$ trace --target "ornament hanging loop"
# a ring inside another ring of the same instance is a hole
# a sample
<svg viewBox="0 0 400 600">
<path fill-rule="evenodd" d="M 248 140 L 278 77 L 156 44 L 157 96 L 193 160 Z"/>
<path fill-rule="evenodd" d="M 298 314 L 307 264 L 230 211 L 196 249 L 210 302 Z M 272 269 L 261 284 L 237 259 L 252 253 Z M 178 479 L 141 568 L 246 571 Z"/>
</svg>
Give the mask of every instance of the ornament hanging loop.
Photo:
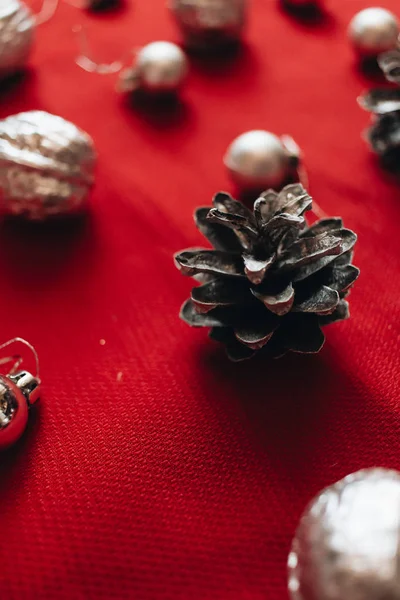
<svg viewBox="0 0 400 600">
<path fill-rule="evenodd" d="M 81 68 L 87 72 L 105 75 L 117 73 L 121 71 L 128 59 L 133 53 L 135 51 L 130 51 L 123 59 L 109 63 L 98 63 L 90 57 L 92 54 L 86 33 L 81 25 L 77 25 L 73 27 L 73 31 L 76 35 L 78 39 L 79 49 L 80 53 L 75 62 Z"/>
<path fill-rule="evenodd" d="M 59 0 L 44 0 L 40 12 L 36 15 L 34 17 L 36 25 L 41 25 L 51 20 L 53 17 L 57 9 L 59 4 Z"/>
<path fill-rule="evenodd" d="M 39 364 L 39 359 L 38 354 L 36 350 L 33 345 L 32 345 L 24 339 L 19 337 L 15 337 L 0 345 L 0 351 L 14 344 L 21 344 L 25 346 L 30 350 L 34 357 L 36 367 L 36 371 L 35 378 L 40 385 Z M 21 354 L 16 354 L 14 355 L 5 357 L 0 359 L 0 365 L 8 364 L 9 363 L 13 363 L 12 367 L 8 374 L 12 376 L 16 374 L 24 360 Z"/>
</svg>

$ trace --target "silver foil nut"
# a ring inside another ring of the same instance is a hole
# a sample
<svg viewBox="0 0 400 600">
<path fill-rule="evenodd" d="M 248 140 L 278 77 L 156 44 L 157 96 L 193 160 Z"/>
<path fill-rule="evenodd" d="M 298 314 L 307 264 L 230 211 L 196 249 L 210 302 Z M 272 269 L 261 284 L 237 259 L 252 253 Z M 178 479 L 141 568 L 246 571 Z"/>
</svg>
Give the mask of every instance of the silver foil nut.
<svg viewBox="0 0 400 600">
<path fill-rule="evenodd" d="M 0 121 L 0 213 L 20 216 L 33 220 L 42 220 L 49 217 L 73 214 L 84 209 L 89 191 L 94 181 L 94 170 L 96 159 L 96 154 L 91 137 L 71 123 L 60 117 L 41 111 L 30 111 L 12 116 Z"/>
</svg>

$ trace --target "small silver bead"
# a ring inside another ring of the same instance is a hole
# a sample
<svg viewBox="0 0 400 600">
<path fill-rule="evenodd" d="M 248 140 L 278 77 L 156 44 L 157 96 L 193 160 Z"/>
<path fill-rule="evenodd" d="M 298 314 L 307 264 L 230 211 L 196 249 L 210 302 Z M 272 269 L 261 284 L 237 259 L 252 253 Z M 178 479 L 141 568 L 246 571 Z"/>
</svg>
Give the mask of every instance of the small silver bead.
<svg viewBox="0 0 400 600">
<path fill-rule="evenodd" d="M 180 47 L 173 43 L 162 41 L 157 41 L 147 45 L 139 51 L 136 63 L 136 69 L 139 79 L 139 86 L 143 89 L 150 91 L 157 92 L 175 91 L 181 86 L 187 74 L 188 69 L 188 65 L 186 57 Z"/>
<path fill-rule="evenodd" d="M 35 24 L 34 19 L 30 10 L 24 3 L 17 0 L 6 0 L 6 2 L 0 4 L 0 77 L 2 78 L 24 67 L 32 48 Z"/>
<path fill-rule="evenodd" d="M 254 130 L 245 133 L 236 138 L 227 149 L 224 161 L 234 182 L 244 190 L 250 190 L 265 189 L 269 187 L 277 187 L 286 180 L 290 172 L 290 154 L 281 139 L 272 133 L 261 130 Z"/>
<path fill-rule="evenodd" d="M 400 560 L 400 472 L 383 469 L 367 469 L 351 475 L 322 491 L 310 504 L 301 518 L 289 558 L 289 591 L 292 600 L 384 600 L 398 600 L 400 596 L 400 571 L 398 567 Z"/>
<path fill-rule="evenodd" d="M 399 22 L 395 15 L 386 9 L 374 7 L 368 8 L 357 13 L 350 23 L 349 28 L 349 36 L 352 43 L 355 48 L 362 56 L 373 57 L 381 53 L 396 48 L 399 35 Z"/>
</svg>

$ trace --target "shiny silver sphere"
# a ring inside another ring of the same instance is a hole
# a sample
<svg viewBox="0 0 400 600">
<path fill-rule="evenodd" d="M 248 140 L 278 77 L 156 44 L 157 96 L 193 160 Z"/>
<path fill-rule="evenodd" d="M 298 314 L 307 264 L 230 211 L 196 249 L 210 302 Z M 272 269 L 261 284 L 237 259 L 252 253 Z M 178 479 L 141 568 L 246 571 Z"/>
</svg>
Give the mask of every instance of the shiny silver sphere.
<svg viewBox="0 0 400 600">
<path fill-rule="evenodd" d="M 244 190 L 256 190 L 279 186 L 287 179 L 290 169 L 290 159 L 289 154 L 281 139 L 272 133 L 261 130 L 254 130 L 244 133 L 235 139 L 228 148 L 224 161 L 234 182 Z"/>
<path fill-rule="evenodd" d="M 208 47 L 226 42 L 238 40 L 245 25 L 248 0 L 171 0 L 170 7 L 175 19 L 183 34 L 187 45 L 197 47 Z"/>
<path fill-rule="evenodd" d="M 395 48 L 397 44 L 399 35 L 399 24 L 398 20 L 394 14 L 387 10 L 382 8 L 372 7 L 361 11 L 351 20 L 349 27 L 349 36 L 352 43 L 355 48 L 362 56 L 371 57 L 377 56 L 381 53 Z"/>
<path fill-rule="evenodd" d="M 173 43 L 164 41 L 157 41 L 147 45 L 140 50 L 137 56 L 136 64 L 131 71 L 131 81 L 133 85 L 124 91 L 132 91 L 139 88 L 149 92 L 161 93 L 166 92 L 174 92 L 179 89 L 186 77 L 188 70 L 188 62 L 185 54 L 180 47 Z"/>
<path fill-rule="evenodd" d="M 24 3 L 17 0 L 0 0 L 0 77 L 2 78 L 17 71 L 25 66 L 33 45 L 34 32 L 35 24 L 33 16 L 30 10 Z"/>
<path fill-rule="evenodd" d="M 322 491 L 310 504 L 301 518 L 289 558 L 289 590 L 292 600 L 400 600 L 400 472 L 383 469 L 368 469 L 353 474 Z"/>
</svg>

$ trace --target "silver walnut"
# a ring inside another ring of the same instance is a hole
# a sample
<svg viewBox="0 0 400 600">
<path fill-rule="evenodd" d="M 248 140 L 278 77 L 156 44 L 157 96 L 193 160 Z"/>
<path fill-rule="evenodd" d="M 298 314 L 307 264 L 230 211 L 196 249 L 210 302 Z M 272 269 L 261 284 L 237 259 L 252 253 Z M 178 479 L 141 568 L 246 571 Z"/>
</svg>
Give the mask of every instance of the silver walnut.
<svg viewBox="0 0 400 600">
<path fill-rule="evenodd" d="M 289 558 L 289 589 L 292 600 L 400 600 L 400 472 L 383 469 L 368 469 L 353 474 L 322 491 L 307 508 L 300 522 Z"/>
<path fill-rule="evenodd" d="M 2 214 L 16 215 L 35 220 L 42 220 L 52 216 L 65 215 L 78 212 L 84 208 L 88 192 L 94 180 L 94 170 L 96 155 L 91 138 L 73 124 L 60 117 L 41 111 L 31 111 L 12 116 L 0 121 L 0 210 Z"/>
<path fill-rule="evenodd" d="M 26 5 L 18 0 L 0 0 L 0 77 L 6 76 L 24 67 L 31 51 L 34 36 L 35 22 L 33 15 Z"/>
<path fill-rule="evenodd" d="M 287 136 L 280 138 L 269 132 L 262 130 L 253 130 L 238 136 L 229 146 L 224 158 L 224 162 L 234 182 L 243 190 L 260 190 L 280 187 L 286 180 L 292 176 L 298 166 L 300 153 L 299 149 L 293 140 Z"/>
<path fill-rule="evenodd" d="M 180 47 L 173 43 L 164 41 L 157 41 L 149 44 L 142 48 L 138 53 L 134 66 L 126 69 L 121 73 L 118 86 L 118 90 L 124 92 L 132 92 L 139 89 L 155 94 L 169 92 L 176 92 L 182 85 L 187 75 L 188 69 L 188 62 L 185 54 Z"/>
<path fill-rule="evenodd" d="M 184 36 L 187 45 L 194 47 L 207 47 L 227 42 L 239 40 L 246 21 L 247 7 L 247 0 L 170 0 L 170 6 L 171 10 Z"/>
<path fill-rule="evenodd" d="M 386 9 L 375 7 L 371 7 L 363 10 L 356 14 L 350 23 L 348 32 L 350 40 L 357 51 L 361 56 L 370 57 L 375 57 L 379 54 L 396 48 L 399 35 L 399 22 L 395 15 Z"/>
</svg>

